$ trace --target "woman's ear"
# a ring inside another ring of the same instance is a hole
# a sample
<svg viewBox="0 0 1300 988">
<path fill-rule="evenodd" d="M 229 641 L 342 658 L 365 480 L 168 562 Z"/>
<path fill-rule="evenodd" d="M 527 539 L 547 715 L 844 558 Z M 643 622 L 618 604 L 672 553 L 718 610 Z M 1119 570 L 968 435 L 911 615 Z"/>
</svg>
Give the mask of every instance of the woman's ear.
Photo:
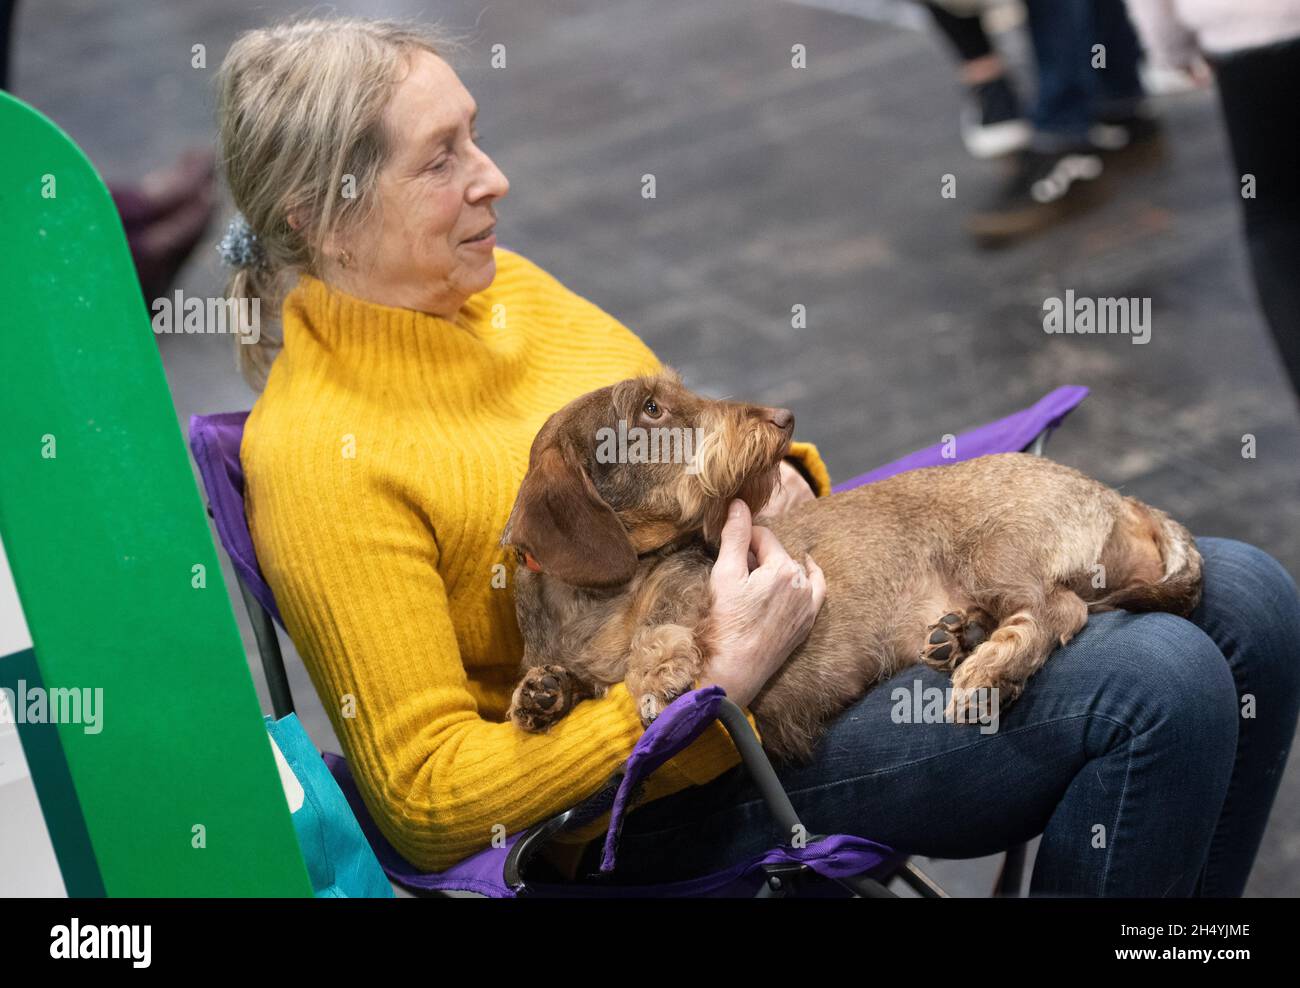
<svg viewBox="0 0 1300 988">
<path fill-rule="evenodd" d="M 543 450 L 524 478 L 500 544 L 516 546 L 531 555 L 542 571 L 570 585 L 593 588 L 611 588 L 627 583 L 635 573 L 638 559 L 626 531 L 611 507 L 600 496 L 589 476 L 569 447 L 550 446 Z"/>
</svg>

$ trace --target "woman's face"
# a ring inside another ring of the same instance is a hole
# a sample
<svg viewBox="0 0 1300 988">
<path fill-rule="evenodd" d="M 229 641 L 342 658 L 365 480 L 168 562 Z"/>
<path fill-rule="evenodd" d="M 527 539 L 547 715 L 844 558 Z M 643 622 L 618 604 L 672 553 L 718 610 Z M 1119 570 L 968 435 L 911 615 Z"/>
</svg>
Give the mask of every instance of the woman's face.
<svg viewBox="0 0 1300 988">
<path fill-rule="evenodd" d="M 348 231 L 326 246 L 322 276 L 347 294 L 386 305 L 420 310 L 450 319 L 470 295 L 488 288 L 495 275 L 495 234 L 472 240 L 495 225 L 494 203 L 509 192 L 508 179 L 476 144 L 475 102 L 446 61 L 422 51 L 411 57 L 410 70 L 397 86 L 385 116 L 392 139 L 392 154 L 378 174 L 378 208 L 362 229 Z M 346 267 L 338 262 L 340 249 L 351 255 Z"/>
</svg>

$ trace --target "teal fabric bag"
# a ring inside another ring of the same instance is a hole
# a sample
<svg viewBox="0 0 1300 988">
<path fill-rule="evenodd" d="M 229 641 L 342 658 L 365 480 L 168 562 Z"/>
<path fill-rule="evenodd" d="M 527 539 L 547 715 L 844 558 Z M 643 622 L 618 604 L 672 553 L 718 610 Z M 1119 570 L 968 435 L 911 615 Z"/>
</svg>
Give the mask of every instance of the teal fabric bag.
<svg viewBox="0 0 1300 988">
<path fill-rule="evenodd" d="M 346 800 L 314 745 L 294 713 L 275 721 L 269 716 L 264 717 L 299 843 L 316 897 L 331 898 L 394 897 L 394 893 Z"/>
</svg>

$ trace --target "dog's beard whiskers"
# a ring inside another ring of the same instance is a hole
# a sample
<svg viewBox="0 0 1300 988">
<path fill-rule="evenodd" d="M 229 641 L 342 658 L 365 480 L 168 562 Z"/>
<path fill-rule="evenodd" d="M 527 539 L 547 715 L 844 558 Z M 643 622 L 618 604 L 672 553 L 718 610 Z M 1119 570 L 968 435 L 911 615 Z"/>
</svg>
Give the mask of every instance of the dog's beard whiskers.
<svg viewBox="0 0 1300 988">
<path fill-rule="evenodd" d="M 743 471 L 739 469 L 738 457 L 729 449 L 731 445 L 724 436 L 724 430 L 731 431 L 727 426 L 722 426 L 707 433 L 700 446 L 699 469 L 696 475 L 700 489 L 706 497 L 716 499 L 729 498 L 740 485 L 744 477 Z"/>
<path fill-rule="evenodd" d="M 725 443 L 717 426 L 706 429 L 696 451 L 696 471 L 680 475 L 676 488 L 681 527 L 685 531 L 702 531 L 708 540 L 716 538 L 725 519 L 731 476 Z"/>
<path fill-rule="evenodd" d="M 768 502 L 779 480 L 779 467 L 772 461 L 778 447 L 745 413 L 728 411 L 708 416 L 696 453 L 696 470 L 688 477 L 683 477 L 678 489 L 682 523 L 685 528 L 719 529 L 730 500 L 739 497 L 756 513 Z"/>
<path fill-rule="evenodd" d="M 695 452 L 697 469 L 694 475 L 697 485 L 706 497 L 721 497 L 725 481 L 721 482 L 718 476 L 719 464 L 725 462 L 719 439 L 719 433 L 715 428 L 705 432 Z"/>
<path fill-rule="evenodd" d="M 738 423 L 733 415 L 723 414 L 709 415 L 697 452 L 698 478 L 702 490 L 706 496 L 717 498 L 727 497 L 739 487 L 744 478 L 748 452 L 743 441 L 738 443 L 735 438 L 739 435 L 744 439 L 749 439 L 738 428 Z"/>
</svg>

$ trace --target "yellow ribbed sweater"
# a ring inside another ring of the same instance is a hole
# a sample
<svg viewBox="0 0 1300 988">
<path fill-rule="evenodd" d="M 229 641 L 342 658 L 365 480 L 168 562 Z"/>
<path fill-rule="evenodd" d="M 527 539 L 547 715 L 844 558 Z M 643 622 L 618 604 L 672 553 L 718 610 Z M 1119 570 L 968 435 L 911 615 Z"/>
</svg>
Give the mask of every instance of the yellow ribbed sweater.
<svg viewBox="0 0 1300 988">
<path fill-rule="evenodd" d="M 362 301 L 304 275 L 283 304 L 283 349 L 247 422 L 242 448 L 248 517 L 258 559 L 344 750 L 365 802 L 383 833 L 409 862 L 436 871 L 490 845 L 495 834 L 516 832 L 594 793 L 628 755 L 643 730 L 625 686 L 579 705 L 546 734 L 527 734 L 504 720 L 523 654 L 510 586 L 515 559 L 497 544 L 527 466 L 531 441 L 547 417 L 579 394 L 661 367 L 659 360 L 631 331 L 522 256 L 498 248 L 496 278 L 488 289 L 470 298 L 453 320 Z M 644 801 L 712 780 L 740 759 L 721 726 L 716 724 L 651 778 Z M 830 492 L 830 476 L 812 444 L 796 443 L 792 449 L 821 496 Z"/>
</svg>

